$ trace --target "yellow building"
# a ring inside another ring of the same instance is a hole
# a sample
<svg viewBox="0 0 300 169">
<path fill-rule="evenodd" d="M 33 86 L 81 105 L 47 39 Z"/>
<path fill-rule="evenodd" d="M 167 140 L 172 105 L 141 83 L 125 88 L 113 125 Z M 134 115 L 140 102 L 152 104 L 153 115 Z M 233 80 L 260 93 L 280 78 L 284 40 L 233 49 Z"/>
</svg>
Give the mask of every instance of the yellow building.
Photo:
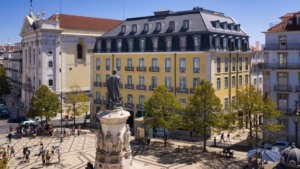
<svg viewBox="0 0 300 169">
<path fill-rule="evenodd" d="M 129 111 L 132 115 L 128 121 L 129 125 L 133 125 L 134 118 L 143 116 L 143 102 L 152 95 L 155 86 L 164 85 L 176 96 L 183 105 L 186 105 L 188 96 L 193 94 L 194 87 L 198 85 L 201 79 L 205 79 L 211 82 L 216 90 L 216 94 L 220 98 L 225 110 L 230 107 L 231 101 L 235 99 L 236 90 L 240 87 L 250 84 L 250 54 L 248 46 L 248 36 L 232 18 L 224 16 L 224 14 L 199 8 L 194 8 L 193 10 L 180 12 L 164 11 L 155 12 L 154 16 L 135 18 L 128 19 L 116 27 L 97 39 L 94 50 L 92 76 L 94 84 L 91 87 L 93 94 L 93 114 L 105 108 L 106 94 L 106 80 L 112 73 L 112 69 L 117 69 L 121 79 L 121 92 L 123 99 L 123 108 Z"/>
</svg>

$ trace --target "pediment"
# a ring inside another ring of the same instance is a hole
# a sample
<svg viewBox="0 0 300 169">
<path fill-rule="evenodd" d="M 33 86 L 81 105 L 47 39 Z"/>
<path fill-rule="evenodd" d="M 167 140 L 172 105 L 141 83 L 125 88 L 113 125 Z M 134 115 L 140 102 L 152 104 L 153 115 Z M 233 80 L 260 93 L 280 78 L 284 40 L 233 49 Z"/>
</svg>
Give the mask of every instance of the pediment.
<svg viewBox="0 0 300 169">
<path fill-rule="evenodd" d="M 32 17 L 27 16 L 26 17 L 23 22 L 22 28 L 20 34 L 21 35 L 25 33 L 33 31 L 33 27 L 32 26 L 34 22 L 34 19 L 30 18 Z"/>
</svg>

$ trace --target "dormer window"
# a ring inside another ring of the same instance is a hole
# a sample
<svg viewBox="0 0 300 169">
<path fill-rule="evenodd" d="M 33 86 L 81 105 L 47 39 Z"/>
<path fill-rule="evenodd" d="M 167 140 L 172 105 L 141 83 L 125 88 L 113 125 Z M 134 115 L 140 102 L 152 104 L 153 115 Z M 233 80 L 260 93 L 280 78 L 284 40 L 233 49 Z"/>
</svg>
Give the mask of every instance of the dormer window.
<svg viewBox="0 0 300 169">
<path fill-rule="evenodd" d="M 123 25 L 121 27 L 121 33 L 123 33 L 123 35 L 126 31 L 126 27 L 127 26 Z"/>
<path fill-rule="evenodd" d="M 167 51 L 171 51 L 172 47 L 172 36 L 168 36 L 165 38 L 166 44 L 166 49 Z"/>
<path fill-rule="evenodd" d="M 216 20 L 218 21 L 215 21 L 215 23 L 216 29 L 220 29 L 220 21 Z"/>
<path fill-rule="evenodd" d="M 152 40 L 153 51 L 156 52 L 158 49 L 158 37 L 153 37 Z"/>
<path fill-rule="evenodd" d="M 117 51 L 120 52 L 122 51 L 122 39 L 117 39 Z"/>
<path fill-rule="evenodd" d="M 194 37 L 193 35 L 194 49 L 195 51 L 199 51 L 201 46 L 201 35 L 195 35 Z"/>
<path fill-rule="evenodd" d="M 227 22 L 223 22 L 222 24 L 223 24 L 222 28 L 225 30 L 227 30 Z"/>
<path fill-rule="evenodd" d="M 235 24 L 236 30 L 237 31 L 239 32 L 240 30 L 240 24 L 237 24 L 236 26 Z"/>
<path fill-rule="evenodd" d="M 233 32 L 234 28 L 234 24 L 230 24 L 230 30 L 232 30 Z"/>
<path fill-rule="evenodd" d="M 160 22 L 157 22 L 156 25 L 156 29 L 155 30 L 156 32 L 160 32 L 161 31 L 161 27 L 162 27 Z"/>
<path fill-rule="evenodd" d="M 146 23 L 144 25 L 144 32 L 148 32 L 149 30 L 149 25 L 150 24 Z"/>
<path fill-rule="evenodd" d="M 174 21 L 170 21 L 169 24 L 169 31 L 173 31 L 175 28 L 175 22 Z"/>
<path fill-rule="evenodd" d="M 145 38 L 141 38 L 140 37 L 139 42 L 140 51 L 143 52 L 145 51 Z"/>
<path fill-rule="evenodd" d="M 107 40 L 106 41 L 106 46 L 107 52 L 110 52 L 111 50 L 111 40 L 109 39 Z"/>
<path fill-rule="evenodd" d="M 183 23 L 183 29 L 189 29 L 189 20 L 184 20 Z"/>
<path fill-rule="evenodd" d="M 128 48 L 129 52 L 132 52 L 133 50 L 133 38 L 129 38 L 128 40 L 127 38 Z"/>
<path fill-rule="evenodd" d="M 187 40 L 186 42 L 187 37 L 185 36 L 180 36 L 180 49 L 181 51 L 185 51 L 186 49 L 186 48 Z"/>
<path fill-rule="evenodd" d="M 132 25 L 132 33 L 136 33 L 137 31 L 137 25 Z"/>
</svg>

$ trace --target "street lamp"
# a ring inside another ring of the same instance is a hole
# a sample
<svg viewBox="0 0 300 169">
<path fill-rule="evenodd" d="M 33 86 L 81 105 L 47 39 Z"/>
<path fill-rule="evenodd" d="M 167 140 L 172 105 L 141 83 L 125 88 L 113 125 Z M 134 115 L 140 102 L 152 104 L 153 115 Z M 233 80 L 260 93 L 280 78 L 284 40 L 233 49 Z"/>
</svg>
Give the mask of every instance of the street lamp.
<svg viewBox="0 0 300 169">
<path fill-rule="evenodd" d="M 295 101 L 295 109 L 293 115 L 293 119 L 295 123 L 295 145 L 297 148 L 298 144 L 298 132 L 297 134 L 298 127 L 298 123 L 300 120 L 300 111 L 298 105 L 298 101 Z"/>
</svg>

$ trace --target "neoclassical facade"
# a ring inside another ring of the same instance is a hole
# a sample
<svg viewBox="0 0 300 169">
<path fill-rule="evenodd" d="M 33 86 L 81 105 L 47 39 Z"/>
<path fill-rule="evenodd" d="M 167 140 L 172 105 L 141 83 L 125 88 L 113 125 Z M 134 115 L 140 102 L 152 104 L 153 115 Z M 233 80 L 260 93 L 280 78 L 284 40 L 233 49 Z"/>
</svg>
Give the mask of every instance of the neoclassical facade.
<svg viewBox="0 0 300 169">
<path fill-rule="evenodd" d="M 57 94 L 68 92 L 70 91 L 69 87 L 74 84 L 78 84 L 83 91 L 90 92 L 90 58 L 93 53 L 93 49 L 95 41 L 95 37 L 97 37 L 120 23 L 120 21 L 116 20 L 78 16 L 63 14 L 54 14 L 47 19 L 45 19 L 45 13 L 43 10 L 41 15 L 38 13 L 34 15 L 31 8 L 29 15 L 25 17 L 20 34 L 22 38 L 23 75 L 22 78 L 23 83 L 22 92 L 22 102 L 24 102 L 25 109 L 28 110 L 30 101 L 35 91 L 43 84 L 49 87 L 54 92 Z"/>
</svg>

